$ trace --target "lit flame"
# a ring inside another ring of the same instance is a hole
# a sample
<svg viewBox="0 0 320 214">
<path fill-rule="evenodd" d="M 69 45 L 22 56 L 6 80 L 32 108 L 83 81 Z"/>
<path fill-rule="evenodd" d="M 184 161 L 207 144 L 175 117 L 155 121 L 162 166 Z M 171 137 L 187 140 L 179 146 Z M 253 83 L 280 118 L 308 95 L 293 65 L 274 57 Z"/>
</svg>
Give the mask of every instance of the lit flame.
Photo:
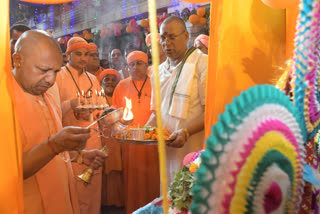
<svg viewBox="0 0 320 214">
<path fill-rule="evenodd" d="M 133 114 L 131 110 L 132 108 L 132 103 L 130 98 L 129 100 L 126 96 L 125 98 L 126 102 L 126 106 L 124 110 L 123 118 L 124 120 L 129 121 L 133 119 Z"/>
</svg>

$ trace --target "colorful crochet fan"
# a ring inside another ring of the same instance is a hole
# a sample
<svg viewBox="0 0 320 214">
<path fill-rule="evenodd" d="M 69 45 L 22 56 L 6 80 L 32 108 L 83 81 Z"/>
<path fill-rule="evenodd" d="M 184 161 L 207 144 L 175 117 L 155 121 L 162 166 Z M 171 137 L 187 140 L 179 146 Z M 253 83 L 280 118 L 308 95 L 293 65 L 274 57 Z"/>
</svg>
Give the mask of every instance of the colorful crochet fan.
<svg viewBox="0 0 320 214">
<path fill-rule="evenodd" d="M 303 190 L 303 156 L 304 152 L 302 130 L 303 124 L 299 122 L 298 114 L 287 96 L 273 86 L 261 85 L 249 89 L 234 99 L 232 103 L 226 107 L 226 111 L 221 115 L 218 122 L 212 129 L 212 134 L 207 141 L 206 149 L 202 155 L 202 163 L 196 174 L 197 178 L 196 184 L 193 190 L 193 203 L 191 207 L 192 213 L 215 213 L 219 214 L 236 213 L 297 213 Z"/>
<path fill-rule="evenodd" d="M 319 88 L 320 79 L 319 81 L 320 63 L 320 54 L 319 50 L 320 46 L 320 0 L 303 0 L 300 5 L 300 11 L 297 23 L 297 29 L 295 41 L 294 70 L 296 76 L 295 85 L 295 95 L 294 99 L 296 107 L 301 116 L 304 125 L 303 129 L 304 133 L 305 142 L 315 136 L 320 127 L 320 106 L 319 101 L 320 97 Z"/>
</svg>

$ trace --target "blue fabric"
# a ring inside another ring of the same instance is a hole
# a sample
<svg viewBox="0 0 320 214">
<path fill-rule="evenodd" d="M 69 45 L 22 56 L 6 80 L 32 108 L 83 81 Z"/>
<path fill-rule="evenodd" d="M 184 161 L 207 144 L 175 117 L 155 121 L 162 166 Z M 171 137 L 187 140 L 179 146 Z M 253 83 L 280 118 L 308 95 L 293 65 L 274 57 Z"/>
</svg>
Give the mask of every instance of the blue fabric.
<svg viewBox="0 0 320 214">
<path fill-rule="evenodd" d="M 162 207 L 156 206 L 149 204 L 135 211 L 133 214 L 162 214 L 163 212 L 163 211 Z"/>
<path fill-rule="evenodd" d="M 308 182 L 316 185 L 320 185 L 320 184 L 313 173 L 313 172 L 309 165 L 305 165 L 304 168 L 304 180 Z"/>
</svg>

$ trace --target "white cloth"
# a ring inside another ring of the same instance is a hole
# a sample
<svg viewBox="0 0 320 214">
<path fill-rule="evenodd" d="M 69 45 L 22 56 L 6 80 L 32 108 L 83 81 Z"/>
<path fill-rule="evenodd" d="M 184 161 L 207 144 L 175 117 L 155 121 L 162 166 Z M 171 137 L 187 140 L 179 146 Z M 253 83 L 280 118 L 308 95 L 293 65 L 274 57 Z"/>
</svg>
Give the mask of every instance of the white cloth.
<svg viewBox="0 0 320 214">
<path fill-rule="evenodd" d="M 169 65 L 169 61 L 168 59 L 159 66 L 160 86 L 161 100 L 162 98 L 161 107 L 161 113 L 164 127 L 171 133 L 176 130 L 186 127 L 190 122 L 199 117 L 204 117 L 205 99 L 207 72 L 207 55 L 206 55 L 196 49 L 188 58 L 182 70 L 175 92 L 178 93 L 186 94 L 187 99 L 173 99 L 171 115 L 168 111 L 171 89 L 174 82 L 177 70 L 179 64 L 174 67 Z M 173 172 L 178 172 L 182 160 L 185 155 L 191 152 L 197 151 L 203 148 L 204 138 L 204 130 L 203 130 L 191 136 L 182 148 L 178 148 L 166 147 L 167 169 L 167 173 L 169 182 L 173 181 Z M 156 110 L 155 98 L 153 80 L 154 76 L 151 74 L 152 81 L 151 110 Z M 178 85 L 183 82 L 183 87 Z M 182 114 L 178 113 L 183 110 Z M 183 104 L 179 103 L 181 100 Z"/>
<path fill-rule="evenodd" d="M 118 71 L 120 75 L 122 80 L 125 79 L 124 74 L 122 70 L 120 70 Z"/>
</svg>

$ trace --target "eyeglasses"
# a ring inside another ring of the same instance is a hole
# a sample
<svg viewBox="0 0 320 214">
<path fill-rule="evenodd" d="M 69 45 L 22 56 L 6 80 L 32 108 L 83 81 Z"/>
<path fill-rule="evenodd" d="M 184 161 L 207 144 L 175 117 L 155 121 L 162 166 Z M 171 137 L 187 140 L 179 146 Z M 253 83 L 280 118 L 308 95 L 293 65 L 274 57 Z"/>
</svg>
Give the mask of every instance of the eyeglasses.
<svg viewBox="0 0 320 214">
<path fill-rule="evenodd" d="M 160 40 L 161 43 L 165 42 L 167 40 L 173 41 L 177 39 L 177 37 L 178 37 L 184 33 L 185 31 L 184 29 L 184 31 L 177 35 L 172 35 L 172 34 L 167 36 L 161 35 Z"/>
</svg>

